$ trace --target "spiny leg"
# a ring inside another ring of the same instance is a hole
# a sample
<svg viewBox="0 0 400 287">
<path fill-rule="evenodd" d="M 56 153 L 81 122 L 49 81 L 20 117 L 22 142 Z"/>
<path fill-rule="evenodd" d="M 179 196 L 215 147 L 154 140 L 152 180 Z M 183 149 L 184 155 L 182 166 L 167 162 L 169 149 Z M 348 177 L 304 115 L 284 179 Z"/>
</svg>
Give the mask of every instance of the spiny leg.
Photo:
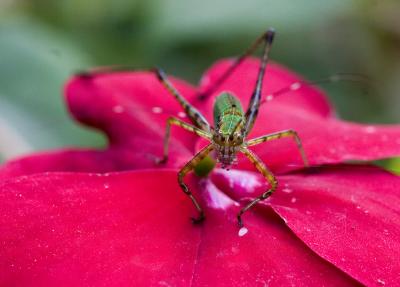
<svg viewBox="0 0 400 287">
<path fill-rule="evenodd" d="M 167 78 L 166 74 L 160 69 L 154 69 L 158 79 L 175 98 L 179 103 L 182 107 L 187 115 L 196 126 L 205 131 L 210 132 L 211 128 L 208 122 L 203 115 L 188 102 L 177 90 Z"/>
<path fill-rule="evenodd" d="M 184 193 L 189 196 L 200 215 L 196 218 L 192 218 L 193 223 L 199 223 L 203 221 L 205 217 L 203 209 L 201 207 L 183 180 L 184 176 L 192 170 L 193 170 L 195 166 L 209 154 L 213 149 L 213 146 L 214 145 L 210 144 L 205 147 L 199 152 L 180 170 L 178 174 L 178 182 Z"/>
<path fill-rule="evenodd" d="M 243 208 L 240 211 L 237 216 L 238 222 L 240 228 L 243 227 L 243 222 L 241 216 L 242 218 L 243 213 L 250 209 L 252 207 L 257 203 L 269 197 L 276 190 L 278 182 L 277 181 L 274 175 L 269 170 L 261 160 L 258 156 L 248 149 L 246 148 L 241 148 L 240 151 L 245 154 L 248 158 L 253 164 L 267 180 L 270 184 L 271 188 L 266 191 L 256 198 Z"/>
<path fill-rule="evenodd" d="M 258 37 L 246 51 L 241 55 L 234 60 L 232 64 L 214 83 L 207 89 L 201 93 L 198 97 L 200 100 L 204 100 L 214 92 L 236 69 L 244 60 L 252 54 L 253 54 L 260 44 L 264 42 L 264 40 L 269 33 L 274 29 L 270 28 L 268 30 Z"/>
<path fill-rule="evenodd" d="M 262 55 L 261 63 L 257 79 L 255 88 L 251 97 L 249 105 L 247 110 L 245 116 L 246 121 L 244 127 L 243 125 L 242 133 L 245 137 L 249 133 L 253 126 L 258 113 L 259 108 L 261 99 L 261 95 L 263 80 L 266 68 L 267 63 L 269 58 L 269 53 L 271 49 L 275 33 L 274 30 L 269 30 L 266 34 L 264 39 L 265 41 L 264 51 Z"/>
<path fill-rule="evenodd" d="M 296 131 L 292 130 L 284 130 L 286 131 L 282 131 L 266 135 L 252 139 L 246 142 L 247 147 L 248 146 L 252 146 L 260 144 L 267 141 L 279 139 L 285 137 L 293 137 L 296 143 L 301 155 L 305 167 L 309 167 L 309 163 L 304 150 L 301 140 Z"/>
<path fill-rule="evenodd" d="M 202 137 L 207 139 L 211 139 L 212 135 L 211 134 L 193 126 L 179 119 L 173 117 L 169 117 L 167 121 L 166 131 L 164 139 L 164 151 L 163 158 L 158 160 L 157 163 L 166 163 L 168 160 L 169 143 L 170 135 L 171 125 L 176 125 L 184 129 L 194 133 Z"/>
</svg>

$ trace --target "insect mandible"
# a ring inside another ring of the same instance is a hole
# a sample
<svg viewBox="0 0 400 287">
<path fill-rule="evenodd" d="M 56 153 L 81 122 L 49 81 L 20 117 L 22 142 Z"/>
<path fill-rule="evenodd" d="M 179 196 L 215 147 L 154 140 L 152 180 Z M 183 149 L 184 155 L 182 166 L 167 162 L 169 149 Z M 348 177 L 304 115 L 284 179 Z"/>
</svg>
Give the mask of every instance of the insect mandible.
<svg viewBox="0 0 400 287">
<path fill-rule="evenodd" d="M 241 152 L 248 158 L 269 183 L 270 187 L 240 210 L 237 216 L 239 227 L 243 227 L 242 215 L 257 203 L 270 197 L 277 188 L 278 182 L 276 178 L 255 153 L 251 151 L 248 147 L 284 137 L 290 137 L 294 138 L 301 155 L 305 167 L 309 166 L 308 161 L 298 134 L 293 130 L 280 131 L 248 140 L 247 137 L 255 122 L 260 106 L 263 80 L 275 33 L 274 29 L 270 28 L 258 38 L 252 46 L 243 54 L 234 61 L 232 65 L 201 97 L 205 98 L 215 90 L 235 69 L 244 59 L 254 52 L 260 44 L 265 43 L 255 87 L 245 114 L 239 100 L 230 92 L 223 92 L 216 98 L 214 108 L 214 126 L 210 125 L 204 116 L 185 99 L 170 82 L 162 70 L 156 68 L 156 75 L 169 92 L 173 95 L 195 126 L 189 124 L 175 117 L 168 117 L 164 142 L 164 157 L 157 161 L 161 164 L 168 160 L 169 144 L 171 125 L 176 125 L 210 141 L 210 143 L 197 153 L 178 173 L 178 182 L 184 193 L 190 198 L 198 212 L 198 217 L 192 219 L 194 223 L 201 223 L 205 218 L 204 211 L 184 181 L 184 177 L 198 165 L 211 151 L 215 151 L 217 160 L 224 169 L 229 169 L 237 159 L 237 153 Z"/>
</svg>

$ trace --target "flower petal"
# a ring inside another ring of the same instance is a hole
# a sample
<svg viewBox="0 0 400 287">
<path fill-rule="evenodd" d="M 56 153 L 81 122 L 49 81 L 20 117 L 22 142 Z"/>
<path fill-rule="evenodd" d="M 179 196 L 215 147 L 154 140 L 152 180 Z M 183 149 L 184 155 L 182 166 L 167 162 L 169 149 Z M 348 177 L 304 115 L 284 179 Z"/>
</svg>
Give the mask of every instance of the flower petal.
<svg viewBox="0 0 400 287">
<path fill-rule="evenodd" d="M 366 161 L 392 157 L 400 155 L 400 125 L 364 125 L 343 121 L 333 118 L 324 118 L 308 113 L 296 108 L 276 103 L 270 103 L 270 107 L 266 106 L 261 110 L 254 128 L 249 138 L 256 137 L 279 131 L 290 129 L 295 130 L 301 139 L 307 157 L 311 164 L 316 166 L 320 165 L 341 163 L 352 160 L 361 160 Z M 298 149 L 293 138 L 281 138 L 281 139 L 268 142 L 251 147 L 272 170 L 279 172 L 302 168 L 303 163 Z M 251 164 L 247 161 L 242 161 L 242 168 L 251 168 Z M 279 113 L 271 114 L 269 108 L 282 111 Z"/>
<path fill-rule="evenodd" d="M 267 200 L 262 203 L 265 209 L 272 207 L 300 239 L 318 254 L 351 276 L 367 286 L 397 286 L 400 272 L 400 241 L 400 177 L 393 175 L 374 167 L 338 166 L 327 168 L 322 168 L 312 173 L 301 173 L 279 177 L 279 189 Z M 232 176 L 227 172 L 216 172 L 220 188 L 224 190 L 231 189 L 230 193 L 234 198 L 247 197 L 254 197 L 261 193 L 258 189 L 256 193 L 254 188 L 260 188 L 260 177 L 245 172 L 235 171 Z"/>
<path fill-rule="evenodd" d="M 127 151 L 139 155 L 136 163 L 130 162 L 133 168 L 137 165 L 142 168 L 154 167 L 154 157 L 161 157 L 167 117 L 181 115 L 182 109 L 177 102 L 157 79 L 155 75 L 149 72 L 115 72 L 106 74 L 94 74 L 74 77 L 66 86 L 66 95 L 69 108 L 73 116 L 83 124 L 100 129 L 106 133 L 110 141 L 110 148 Z M 170 147 L 170 159 L 168 167 L 175 167 L 182 163 L 180 159 L 183 155 L 187 158 L 193 153 L 196 136 L 181 129 L 173 128 Z M 190 101 L 195 95 L 195 90 L 190 86 L 182 81 L 171 79 L 178 90 Z"/>
<path fill-rule="evenodd" d="M 292 284 L 298 286 L 345 286 L 358 285 L 355 281 L 316 255 L 294 236 L 274 213 L 266 213 L 267 219 L 250 215 L 247 219 L 250 232 L 242 237 L 238 237 L 233 206 L 223 208 L 215 204 L 222 195 L 209 182 L 205 182 L 204 197 L 210 206 L 206 208 L 207 219 L 202 226 L 193 226 L 187 218 L 194 211 L 189 199 L 179 189 L 176 179 L 176 171 L 151 170 L 106 175 L 67 173 L 52 173 L 14 178 L 0 183 L 0 204 L 2 212 L 0 219 L 0 286 L 7 286 L 133 286 L 249 286 L 253 285 L 286 286 Z"/>
<path fill-rule="evenodd" d="M 108 73 L 95 73 L 73 77 L 67 84 L 65 89 L 67 105 L 74 117 L 83 124 L 102 130 L 108 136 L 110 143 L 105 150 L 84 150 L 75 149 L 47 151 L 27 156 L 11 161 L 0 167 L 0 178 L 52 171 L 109 172 L 113 171 L 156 167 L 155 160 L 162 157 L 166 122 L 169 116 L 183 117 L 182 109 L 176 101 L 150 72 L 112 72 Z M 174 126 L 171 133 L 169 159 L 168 163 L 161 167 L 176 167 L 181 166 L 193 156 L 197 136 Z M 170 79 L 180 92 L 190 101 L 196 93 L 193 87 L 181 81 Z"/>
<path fill-rule="evenodd" d="M 334 115 L 334 111 L 323 92 L 316 88 L 309 85 L 297 85 L 304 80 L 299 76 L 280 65 L 271 61 L 267 67 L 263 83 L 262 99 L 267 99 L 267 96 L 284 88 L 294 87 L 290 91 L 273 99 L 273 102 L 278 102 L 286 106 L 291 106 L 296 107 L 305 111 L 325 117 Z M 212 107 L 214 103 L 214 97 L 223 91 L 232 91 L 240 100 L 244 108 L 246 109 L 254 89 L 260 64 L 259 59 L 249 58 L 242 62 L 232 74 L 221 85 L 213 94 L 207 104 L 202 110 L 205 113 L 211 118 Z M 212 66 L 203 76 L 200 85 L 200 91 L 205 91 L 213 85 L 220 77 L 232 64 L 232 60 L 221 60 Z M 270 114 L 278 114 L 282 112 L 279 109 L 269 108 Z M 264 106 L 269 106 L 267 102 Z"/>
<path fill-rule="evenodd" d="M 53 171 L 88 172 L 94 172 L 101 173 L 132 168 L 132 162 L 137 164 L 140 158 L 137 154 L 128 152 L 123 150 L 121 152 L 110 150 L 105 151 L 64 149 L 64 150 L 43 152 L 33 154 L 10 161 L 0 167 L 0 180 L 23 175 Z"/>
</svg>

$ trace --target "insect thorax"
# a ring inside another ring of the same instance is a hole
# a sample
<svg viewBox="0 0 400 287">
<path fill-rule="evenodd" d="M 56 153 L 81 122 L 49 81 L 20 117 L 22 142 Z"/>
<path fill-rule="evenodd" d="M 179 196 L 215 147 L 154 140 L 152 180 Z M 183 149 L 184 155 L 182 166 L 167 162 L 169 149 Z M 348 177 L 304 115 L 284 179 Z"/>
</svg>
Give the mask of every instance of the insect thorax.
<svg viewBox="0 0 400 287">
<path fill-rule="evenodd" d="M 240 146 L 243 142 L 243 135 L 240 133 L 245 122 L 243 110 L 240 101 L 235 96 L 228 92 L 224 92 L 217 97 L 214 107 L 214 124 L 215 124 L 213 140 L 218 161 L 222 164 L 223 167 L 228 167 L 236 161 L 236 154 L 238 151 Z"/>
<path fill-rule="evenodd" d="M 214 106 L 214 122 L 215 130 L 222 134 L 229 136 L 239 130 L 239 129 L 244 123 L 244 115 L 242 106 L 239 100 L 232 94 L 228 92 L 224 92 L 216 98 Z"/>
</svg>

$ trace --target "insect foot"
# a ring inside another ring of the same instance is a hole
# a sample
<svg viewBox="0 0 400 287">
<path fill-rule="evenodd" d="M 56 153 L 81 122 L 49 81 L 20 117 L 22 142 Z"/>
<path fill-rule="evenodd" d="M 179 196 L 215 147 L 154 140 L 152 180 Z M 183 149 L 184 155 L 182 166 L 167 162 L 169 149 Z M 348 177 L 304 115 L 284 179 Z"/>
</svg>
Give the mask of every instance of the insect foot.
<svg viewBox="0 0 400 287">
<path fill-rule="evenodd" d="M 199 217 L 195 218 L 196 217 L 191 217 L 191 219 L 193 224 L 198 224 L 202 223 L 205 219 L 205 215 L 204 212 L 200 212 Z"/>
<path fill-rule="evenodd" d="M 243 222 L 241 217 L 243 213 L 241 212 L 237 215 L 238 223 L 239 228 L 243 228 L 244 227 Z"/>
</svg>

